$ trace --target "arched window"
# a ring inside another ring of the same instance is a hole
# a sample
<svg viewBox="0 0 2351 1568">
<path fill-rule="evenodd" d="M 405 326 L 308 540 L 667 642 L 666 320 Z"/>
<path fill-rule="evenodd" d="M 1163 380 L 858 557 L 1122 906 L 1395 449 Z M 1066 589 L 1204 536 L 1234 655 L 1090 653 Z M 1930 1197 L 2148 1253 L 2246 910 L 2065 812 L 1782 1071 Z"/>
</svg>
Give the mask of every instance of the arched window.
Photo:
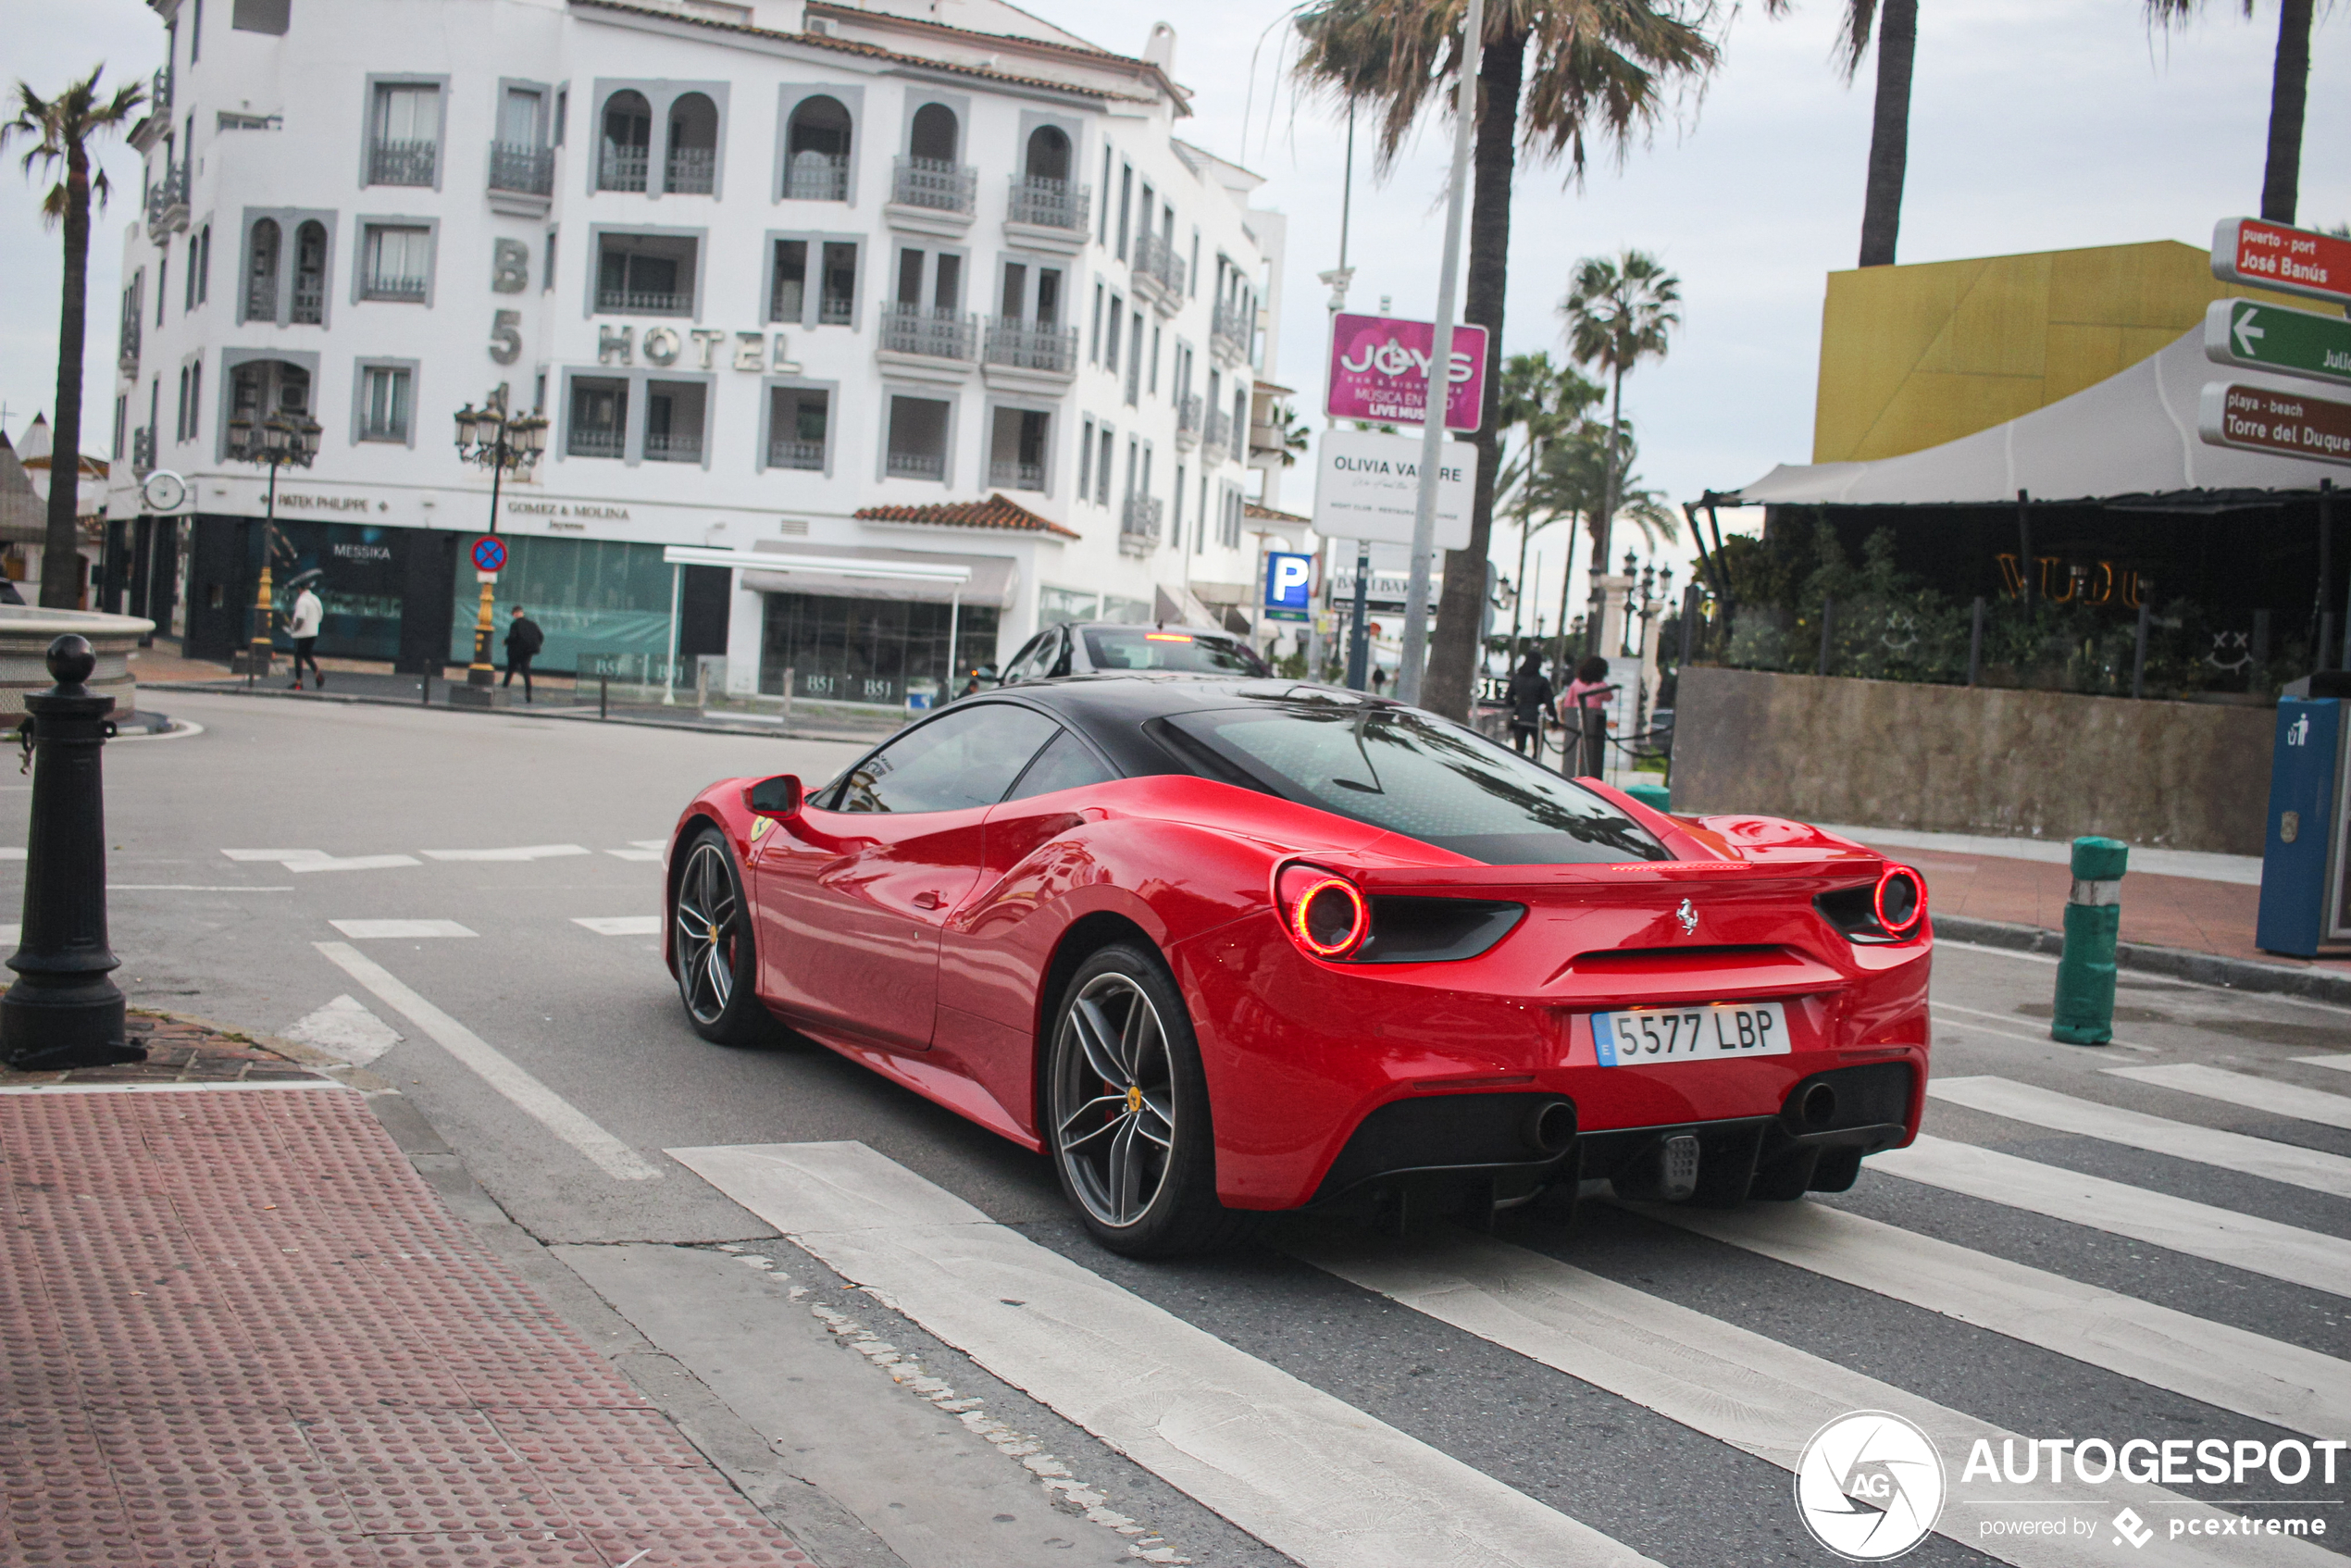
<svg viewBox="0 0 2351 1568">
<path fill-rule="evenodd" d="M 290 320 L 295 324 L 323 324 L 328 244 L 325 226 L 315 219 L 303 222 L 295 231 L 295 265 Z"/>
<path fill-rule="evenodd" d="M 708 194 L 714 193 L 718 117 L 714 102 L 704 93 L 689 92 L 671 106 L 664 187 L 665 193 Z"/>
<path fill-rule="evenodd" d="M 838 99 L 822 94 L 806 98 L 794 107 L 787 128 L 787 162 L 785 195 L 787 199 L 846 201 L 848 194 L 848 169 L 852 121 L 847 109 Z"/>
<path fill-rule="evenodd" d="M 959 126 L 954 113 L 943 105 L 929 102 L 916 110 L 913 121 L 909 152 L 914 159 L 943 166 L 953 166 L 958 160 Z"/>
<path fill-rule="evenodd" d="M 643 193 L 647 188 L 651 117 L 650 103 L 641 94 L 628 89 L 611 94 L 604 106 L 598 171 L 598 190 Z"/>
<path fill-rule="evenodd" d="M 277 317 L 280 238 L 280 229 L 274 219 L 264 218 L 253 223 L 248 244 L 249 256 L 244 314 L 246 319 L 275 323 Z"/>
<path fill-rule="evenodd" d="M 1069 177 L 1071 148 L 1067 135 L 1056 126 L 1046 125 L 1038 127 L 1031 134 L 1026 144 L 1025 171 L 1029 179 L 1066 181 Z"/>
<path fill-rule="evenodd" d="M 250 360 L 236 366 L 230 373 L 231 410 L 224 439 L 231 456 L 253 449 L 257 425 L 272 413 L 308 415 L 310 375 L 305 367 L 283 360 Z"/>
</svg>

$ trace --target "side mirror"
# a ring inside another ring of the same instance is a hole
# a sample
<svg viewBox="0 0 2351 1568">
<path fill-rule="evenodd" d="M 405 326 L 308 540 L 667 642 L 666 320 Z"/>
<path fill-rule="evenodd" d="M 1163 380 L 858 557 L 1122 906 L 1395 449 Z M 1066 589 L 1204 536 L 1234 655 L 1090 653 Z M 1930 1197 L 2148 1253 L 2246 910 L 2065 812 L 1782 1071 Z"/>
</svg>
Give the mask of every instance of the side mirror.
<svg viewBox="0 0 2351 1568">
<path fill-rule="evenodd" d="M 803 804 L 803 786 L 797 776 L 782 775 L 764 779 L 747 787 L 744 793 L 746 806 L 756 815 L 782 819 L 799 815 Z"/>
</svg>

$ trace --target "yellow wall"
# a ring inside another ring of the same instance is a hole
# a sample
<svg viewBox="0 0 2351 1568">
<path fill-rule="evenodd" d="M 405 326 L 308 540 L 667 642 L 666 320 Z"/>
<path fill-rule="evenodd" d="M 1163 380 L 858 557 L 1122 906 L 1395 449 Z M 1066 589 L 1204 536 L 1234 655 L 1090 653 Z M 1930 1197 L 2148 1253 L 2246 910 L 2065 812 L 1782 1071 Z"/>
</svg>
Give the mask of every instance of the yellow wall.
<svg viewBox="0 0 2351 1568">
<path fill-rule="evenodd" d="M 1872 460 L 1923 449 L 1984 429 L 2066 397 L 2139 362 L 2200 323 L 2211 300 L 2239 295 L 2322 310 L 2320 305 L 2220 281 L 2211 276 L 2208 253 L 2175 241 L 1861 269 L 1830 273 L 1824 307 L 1812 461 Z"/>
</svg>

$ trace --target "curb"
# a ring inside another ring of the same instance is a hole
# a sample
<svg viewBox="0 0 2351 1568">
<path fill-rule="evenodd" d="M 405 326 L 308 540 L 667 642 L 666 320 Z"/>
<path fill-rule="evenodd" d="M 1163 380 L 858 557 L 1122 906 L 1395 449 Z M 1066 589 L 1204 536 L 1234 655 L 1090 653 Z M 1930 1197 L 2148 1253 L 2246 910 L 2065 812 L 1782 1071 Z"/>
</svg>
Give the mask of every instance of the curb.
<svg viewBox="0 0 2351 1568">
<path fill-rule="evenodd" d="M 202 1028 L 238 1042 L 256 1046 L 296 1063 L 366 1095 L 398 1094 L 400 1089 L 390 1080 L 317 1048 L 290 1039 L 233 1026 L 197 1015 L 159 1008 L 133 1005 L 128 1011 Z"/>
<path fill-rule="evenodd" d="M 2285 995 L 2351 1007 L 2351 972 L 2296 967 L 2145 944 L 2118 942 L 2116 962 L 2120 967 L 2210 987 L 2253 992 Z M 1937 936 L 1984 946 L 2058 956 L 2064 951 L 2060 932 L 2013 923 L 1937 915 L 1933 920 Z"/>
<path fill-rule="evenodd" d="M 889 736 L 881 733 L 848 735 L 801 730 L 778 726 L 698 722 L 618 716 L 594 720 L 575 710 L 500 707 L 481 708 L 345 693 L 305 692 L 204 681 L 143 683 L 143 690 L 169 691 L 350 705 L 375 705 L 436 713 L 533 717 L 566 722 L 609 723 L 692 733 L 731 735 L 865 746 L 877 745 Z"/>
</svg>

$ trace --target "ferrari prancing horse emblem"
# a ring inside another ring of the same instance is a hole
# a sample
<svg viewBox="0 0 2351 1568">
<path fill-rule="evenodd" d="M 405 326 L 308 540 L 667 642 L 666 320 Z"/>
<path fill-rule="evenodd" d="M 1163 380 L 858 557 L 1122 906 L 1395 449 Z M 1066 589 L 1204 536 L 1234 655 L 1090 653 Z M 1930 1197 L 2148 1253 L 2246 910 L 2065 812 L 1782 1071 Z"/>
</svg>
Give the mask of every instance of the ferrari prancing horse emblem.
<svg viewBox="0 0 2351 1568">
<path fill-rule="evenodd" d="M 1695 934 L 1698 924 L 1698 916 L 1692 900 L 1685 898 L 1674 914 L 1686 936 Z"/>
</svg>

